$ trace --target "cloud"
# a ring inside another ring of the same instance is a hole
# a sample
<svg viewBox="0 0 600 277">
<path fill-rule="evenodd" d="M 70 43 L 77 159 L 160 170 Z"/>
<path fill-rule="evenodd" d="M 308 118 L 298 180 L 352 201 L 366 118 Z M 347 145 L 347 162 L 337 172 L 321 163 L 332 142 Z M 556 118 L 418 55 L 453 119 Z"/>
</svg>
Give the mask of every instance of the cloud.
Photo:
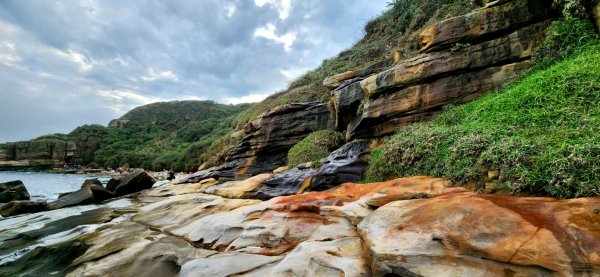
<svg viewBox="0 0 600 277">
<path fill-rule="evenodd" d="M 0 117 L 12 119 L 0 121 L 1 141 L 26 139 L 49 132 L 67 132 L 79 125 L 95 123 L 105 124 L 135 106 L 151 102 L 190 99 L 206 99 L 224 103 L 233 103 L 258 101 L 285 88 L 291 80 L 350 46 L 361 38 L 364 24 L 385 9 L 385 1 L 349 0 L 341 4 L 336 1 L 244 0 L 206 0 L 198 2 L 178 0 L 130 1 L 106 0 L 86 0 L 73 2 L 60 0 L 0 0 Z"/>
<path fill-rule="evenodd" d="M 224 99 L 224 103 L 227 104 L 232 104 L 251 103 L 260 102 L 266 98 L 271 94 L 269 93 L 265 93 L 261 94 L 253 94 L 247 95 L 240 97 L 225 97 Z"/>
<path fill-rule="evenodd" d="M 290 32 L 280 36 L 277 36 L 275 33 L 276 28 L 274 24 L 268 23 L 266 26 L 260 27 L 255 30 L 254 35 L 256 37 L 260 37 L 265 38 L 269 40 L 272 40 L 283 45 L 286 52 L 290 52 L 293 44 L 296 39 L 296 32 Z"/>
<path fill-rule="evenodd" d="M 292 0 L 255 0 L 255 4 L 259 7 L 263 7 L 266 4 L 270 5 L 274 7 L 278 10 L 280 20 L 284 20 L 288 18 L 292 9 Z"/>
<path fill-rule="evenodd" d="M 161 71 L 157 72 L 154 68 L 150 68 L 147 75 L 140 77 L 145 81 L 166 80 L 174 81 L 178 81 L 180 79 L 173 72 L 169 70 L 165 71 Z"/>
</svg>

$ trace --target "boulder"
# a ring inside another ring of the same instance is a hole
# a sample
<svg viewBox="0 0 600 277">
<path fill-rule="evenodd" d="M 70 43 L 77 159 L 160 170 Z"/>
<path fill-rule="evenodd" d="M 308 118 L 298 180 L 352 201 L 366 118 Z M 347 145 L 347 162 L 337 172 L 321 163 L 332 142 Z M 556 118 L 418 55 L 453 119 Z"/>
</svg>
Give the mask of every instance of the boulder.
<svg viewBox="0 0 600 277">
<path fill-rule="evenodd" d="M 71 206 L 90 204 L 95 203 L 94 194 L 91 188 L 84 188 L 64 195 L 55 201 L 49 203 L 49 209 L 58 209 Z"/>
<path fill-rule="evenodd" d="M 141 191 L 142 190 L 151 188 L 156 181 L 156 180 L 143 170 L 137 169 L 132 172 L 119 175 L 112 178 L 109 181 L 106 188 L 117 196 L 120 196 Z"/>
<path fill-rule="evenodd" d="M 103 187 L 102 183 L 96 178 L 92 178 L 94 179 L 89 179 L 85 180 L 81 187 L 81 188 L 92 187 Z"/>
<path fill-rule="evenodd" d="M 16 200 L 29 200 L 30 196 L 25 186 L 21 180 L 15 180 L 17 181 L 12 181 L 4 183 L 0 183 L 0 202 L 8 202 Z"/>
<path fill-rule="evenodd" d="M 391 202 L 368 215 L 358 226 L 371 260 L 370 266 L 374 275 L 431 276 L 593 276 L 600 274 L 600 260 L 597 255 L 600 248 L 599 224 L 600 220 L 600 198 L 585 198 L 566 200 L 547 198 L 524 197 L 460 193 L 439 196 L 434 198 Z"/>
<path fill-rule="evenodd" d="M 311 180 L 310 187 L 310 191 L 320 191 L 332 188 L 347 182 L 358 182 L 364 178 L 364 172 L 368 164 L 365 156 L 369 151 L 369 141 L 365 140 L 357 140 L 346 144 L 333 152 L 327 157 L 321 161 L 322 165 Z"/>
<path fill-rule="evenodd" d="M 6 204 L 0 206 L 0 215 L 4 217 L 12 216 L 17 215 L 29 213 L 35 213 L 48 210 L 48 206 L 46 202 L 25 200 L 23 201 L 13 201 Z"/>
</svg>

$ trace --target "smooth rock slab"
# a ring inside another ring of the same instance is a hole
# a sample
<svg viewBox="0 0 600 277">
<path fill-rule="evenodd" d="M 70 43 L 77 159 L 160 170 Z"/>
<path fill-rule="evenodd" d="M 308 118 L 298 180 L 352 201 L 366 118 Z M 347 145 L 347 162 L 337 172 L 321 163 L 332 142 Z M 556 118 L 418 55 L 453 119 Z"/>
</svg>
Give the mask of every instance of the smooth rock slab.
<svg viewBox="0 0 600 277">
<path fill-rule="evenodd" d="M 245 254 L 239 253 L 229 253 L 225 254 L 219 254 L 206 258 L 193 260 L 184 264 L 178 276 L 185 277 L 226 276 L 231 276 L 245 273 L 266 265 L 276 262 L 282 259 L 282 257 Z"/>
<path fill-rule="evenodd" d="M 584 198 L 569 200 L 543 198 L 465 194 L 451 194 L 429 199 L 392 202 L 376 210 L 364 219 L 358 226 L 360 232 L 370 253 L 372 271 L 377 276 L 389 274 L 428 276 L 505 276 L 509 274 L 516 276 L 568 276 L 579 275 L 594 276 L 600 274 L 600 212 L 600 198 Z"/>
</svg>

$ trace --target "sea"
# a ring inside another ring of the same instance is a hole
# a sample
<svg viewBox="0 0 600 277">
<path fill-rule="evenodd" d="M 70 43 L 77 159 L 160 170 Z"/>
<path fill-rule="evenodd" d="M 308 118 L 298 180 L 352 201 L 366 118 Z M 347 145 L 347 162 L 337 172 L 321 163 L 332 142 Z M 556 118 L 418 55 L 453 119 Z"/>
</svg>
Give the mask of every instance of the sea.
<svg viewBox="0 0 600 277">
<path fill-rule="evenodd" d="M 107 176 L 98 176 L 74 174 L 63 174 L 55 173 L 33 172 L 9 171 L 0 171 L 0 183 L 11 181 L 20 180 L 23 182 L 29 193 L 32 200 L 39 200 L 52 201 L 57 199 L 60 193 L 69 192 L 78 190 L 86 179 L 97 178 L 105 185 L 111 177 Z"/>
</svg>

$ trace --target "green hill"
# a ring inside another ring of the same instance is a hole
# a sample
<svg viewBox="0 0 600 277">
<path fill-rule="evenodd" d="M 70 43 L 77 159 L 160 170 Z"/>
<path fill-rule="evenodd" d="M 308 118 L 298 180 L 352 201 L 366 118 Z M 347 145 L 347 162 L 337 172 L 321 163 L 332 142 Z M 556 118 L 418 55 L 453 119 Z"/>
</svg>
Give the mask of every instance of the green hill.
<svg viewBox="0 0 600 277">
<path fill-rule="evenodd" d="M 113 167 L 119 166 L 142 167 L 148 169 L 159 170 L 169 168 L 177 170 L 184 170 L 191 166 L 198 167 L 201 163 L 200 156 L 214 140 L 222 136 L 232 128 L 234 117 L 249 106 L 245 105 L 224 105 L 215 103 L 211 101 L 176 101 L 155 103 L 135 108 L 121 117 L 120 119 L 130 121 L 122 128 L 107 128 L 107 134 L 103 136 L 100 148 L 96 153 L 95 162 L 98 166 Z"/>
</svg>

